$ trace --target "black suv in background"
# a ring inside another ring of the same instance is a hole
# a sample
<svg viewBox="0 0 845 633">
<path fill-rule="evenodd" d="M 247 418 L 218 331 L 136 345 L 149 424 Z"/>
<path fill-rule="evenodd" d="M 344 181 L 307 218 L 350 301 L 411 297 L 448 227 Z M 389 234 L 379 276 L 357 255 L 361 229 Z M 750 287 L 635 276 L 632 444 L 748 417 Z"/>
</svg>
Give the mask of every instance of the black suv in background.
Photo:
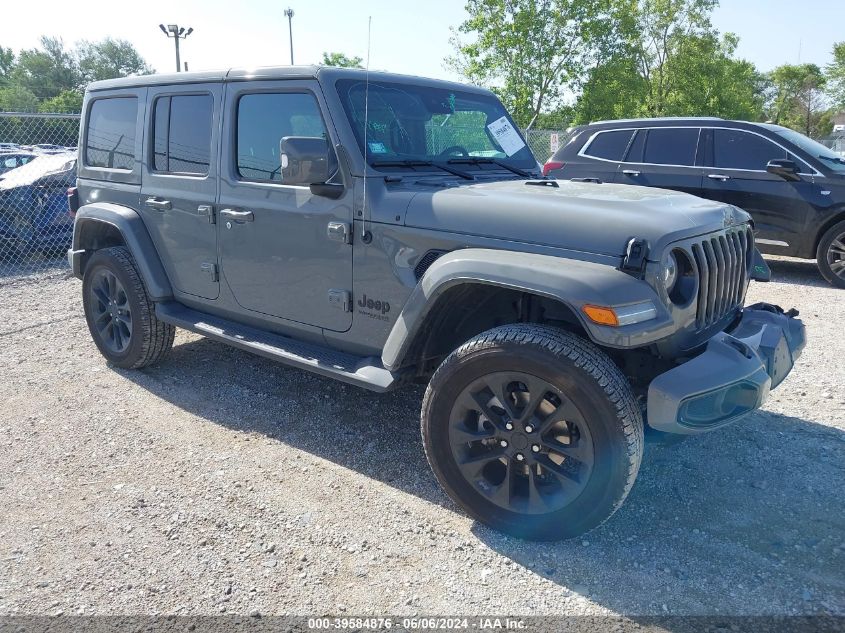
<svg viewBox="0 0 845 633">
<path fill-rule="evenodd" d="M 678 190 L 740 207 L 751 214 L 755 223 L 756 243 L 762 252 L 817 260 L 822 275 L 833 285 L 845 288 L 845 160 L 821 144 L 795 131 L 775 125 L 708 118 L 663 118 L 605 121 L 576 128 L 569 141 L 545 165 L 544 174 L 559 179 L 621 183 Z"/>
</svg>

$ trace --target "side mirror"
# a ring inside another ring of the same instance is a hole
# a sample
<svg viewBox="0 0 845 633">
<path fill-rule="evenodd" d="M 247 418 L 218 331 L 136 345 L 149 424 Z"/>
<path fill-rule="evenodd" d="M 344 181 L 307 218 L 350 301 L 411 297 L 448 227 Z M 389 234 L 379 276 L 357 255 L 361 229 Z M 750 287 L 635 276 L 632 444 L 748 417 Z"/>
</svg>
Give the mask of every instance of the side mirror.
<svg viewBox="0 0 845 633">
<path fill-rule="evenodd" d="M 800 180 L 798 165 L 794 161 L 786 159 L 773 159 L 767 164 L 766 171 L 771 174 L 778 176 L 788 181 L 796 181 Z"/>
<path fill-rule="evenodd" d="M 318 183 L 325 183 L 336 169 L 336 161 L 327 141 L 321 137 L 288 136 L 281 139 L 280 144 L 280 154 L 282 183 L 290 185 L 308 185 Z"/>
<path fill-rule="evenodd" d="M 280 142 L 280 154 L 282 182 L 291 185 L 301 185 L 308 186 L 312 194 L 333 199 L 339 199 L 344 194 L 345 188 L 343 184 L 326 182 L 338 169 L 337 160 L 326 139 L 319 137 L 303 137 L 291 136 L 282 138 Z"/>
</svg>

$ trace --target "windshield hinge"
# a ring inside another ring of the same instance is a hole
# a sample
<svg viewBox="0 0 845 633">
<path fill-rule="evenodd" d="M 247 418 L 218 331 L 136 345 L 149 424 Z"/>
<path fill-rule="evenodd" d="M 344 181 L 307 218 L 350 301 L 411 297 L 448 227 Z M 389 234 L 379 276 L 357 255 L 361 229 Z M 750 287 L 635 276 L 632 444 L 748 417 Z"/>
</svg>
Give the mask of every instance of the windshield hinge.
<svg viewBox="0 0 845 633">
<path fill-rule="evenodd" d="M 630 274 L 642 275 L 644 271 L 649 249 L 648 242 L 643 239 L 634 237 L 629 240 L 626 247 L 626 251 L 621 268 L 622 271 Z"/>
</svg>

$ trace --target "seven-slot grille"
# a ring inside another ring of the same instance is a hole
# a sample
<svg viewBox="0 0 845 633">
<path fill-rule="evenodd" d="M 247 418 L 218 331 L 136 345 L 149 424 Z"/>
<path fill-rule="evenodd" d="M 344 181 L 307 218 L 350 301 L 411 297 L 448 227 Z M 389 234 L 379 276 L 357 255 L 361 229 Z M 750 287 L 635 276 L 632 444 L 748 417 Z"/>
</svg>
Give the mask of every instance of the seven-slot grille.
<svg viewBox="0 0 845 633">
<path fill-rule="evenodd" d="M 690 248 L 698 272 L 699 286 L 697 301 L 697 328 L 702 329 L 714 324 L 727 314 L 743 303 L 749 279 L 754 245 L 753 234 L 748 227 L 743 226 L 712 235 L 692 244 Z"/>
</svg>

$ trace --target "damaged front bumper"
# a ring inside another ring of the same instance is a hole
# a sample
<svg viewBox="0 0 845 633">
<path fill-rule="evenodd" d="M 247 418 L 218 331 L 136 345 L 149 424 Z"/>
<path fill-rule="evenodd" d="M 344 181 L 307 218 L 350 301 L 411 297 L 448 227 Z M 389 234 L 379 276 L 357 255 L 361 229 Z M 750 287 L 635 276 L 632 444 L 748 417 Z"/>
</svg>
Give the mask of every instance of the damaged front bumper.
<svg viewBox="0 0 845 633">
<path fill-rule="evenodd" d="M 693 434 L 711 430 L 737 420 L 762 405 L 771 389 L 779 385 L 792 369 L 806 344 L 805 327 L 794 310 L 787 313 L 777 306 L 760 303 L 743 309 L 740 319 L 730 331 L 721 332 L 708 341 L 703 352 L 690 360 L 658 376 L 649 384 L 647 404 L 647 424 L 658 431 L 680 434 Z"/>
</svg>

